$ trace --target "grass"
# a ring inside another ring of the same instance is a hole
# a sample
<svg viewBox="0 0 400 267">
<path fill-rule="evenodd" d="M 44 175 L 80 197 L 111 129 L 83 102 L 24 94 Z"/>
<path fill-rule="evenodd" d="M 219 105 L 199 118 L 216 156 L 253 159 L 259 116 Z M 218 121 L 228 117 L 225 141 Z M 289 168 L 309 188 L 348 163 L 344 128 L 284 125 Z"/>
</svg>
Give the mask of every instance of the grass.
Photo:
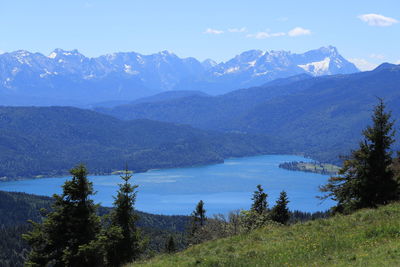
<svg viewBox="0 0 400 267">
<path fill-rule="evenodd" d="M 191 247 L 184 251 L 170 255 L 161 255 L 144 262 L 135 263 L 135 266 L 249 266 L 400 266 L 400 203 L 396 203 L 375 209 L 366 209 L 347 216 L 340 215 L 327 219 L 323 219 L 287 226 L 269 226 L 249 233 L 208 242 Z"/>
</svg>

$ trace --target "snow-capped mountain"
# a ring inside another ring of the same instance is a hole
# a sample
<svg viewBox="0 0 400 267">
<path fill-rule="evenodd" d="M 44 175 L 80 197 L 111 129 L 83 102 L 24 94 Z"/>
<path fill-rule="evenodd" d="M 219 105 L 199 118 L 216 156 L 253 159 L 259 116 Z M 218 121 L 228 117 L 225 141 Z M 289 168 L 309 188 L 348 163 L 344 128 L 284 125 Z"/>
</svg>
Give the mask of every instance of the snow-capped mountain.
<svg viewBox="0 0 400 267">
<path fill-rule="evenodd" d="M 307 52 L 303 54 L 295 54 L 285 51 L 270 51 L 252 50 L 244 52 L 230 60 L 216 65 L 205 72 L 191 87 L 197 90 L 207 91 L 209 93 L 223 93 L 234 89 L 260 85 L 278 78 L 283 78 L 304 73 L 316 76 L 353 73 L 359 71 L 354 64 L 349 62 L 340 55 L 335 47 L 329 46 Z"/>
<path fill-rule="evenodd" d="M 218 63 L 210 59 L 200 62 L 194 58 L 180 58 L 171 52 L 165 51 L 150 55 L 143 55 L 133 52 L 123 52 L 105 55 L 95 58 L 87 58 L 76 50 L 68 51 L 56 49 L 47 56 L 22 50 L 0 55 L 0 104 L 11 105 L 40 105 L 63 104 L 78 105 L 100 101 L 133 99 L 154 94 L 159 92 L 173 90 L 199 90 L 212 94 L 219 94 L 243 87 L 256 86 L 278 78 L 282 78 L 303 73 L 311 74 L 315 76 L 357 72 L 357 68 L 341 56 L 334 47 L 329 46 L 307 52 L 303 54 L 295 54 L 285 51 L 273 51 L 249 50 L 226 62 Z"/>
</svg>

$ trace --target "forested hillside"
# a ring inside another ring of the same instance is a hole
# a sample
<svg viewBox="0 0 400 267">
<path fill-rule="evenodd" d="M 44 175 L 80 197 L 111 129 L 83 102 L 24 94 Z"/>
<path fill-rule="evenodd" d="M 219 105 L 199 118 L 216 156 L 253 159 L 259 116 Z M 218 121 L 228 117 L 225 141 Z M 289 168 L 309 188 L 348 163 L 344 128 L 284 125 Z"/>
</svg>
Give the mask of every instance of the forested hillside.
<svg viewBox="0 0 400 267">
<path fill-rule="evenodd" d="M 80 162 L 86 163 L 93 173 L 108 173 L 123 168 L 124 164 L 128 162 L 130 168 L 136 171 L 141 171 L 153 168 L 162 168 L 197 165 L 211 163 L 222 162 L 224 158 L 230 157 L 279 152 L 279 146 L 268 138 L 251 136 L 240 134 L 223 134 L 204 131 L 187 126 L 145 120 L 123 121 L 91 111 L 65 107 L 0 107 L 0 151 L 0 177 L 4 179 L 20 177 L 31 177 L 39 175 L 60 175 L 68 173 L 69 168 Z"/>
<path fill-rule="evenodd" d="M 40 222 L 42 217 L 40 211 L 42 209 L 51 210 L 51 205 L 55 199 L 51 198 L 21 193 L 15 193 L 0 191 L 0 266 L 22 266 L 23 263 L 29 249 L 27 243 L 23 241 L 21 235 L 28 232 L 32 226 L 26 221 L 31 220 L 36 222 Z M 152 252 L 159 252 L 164 250 L 164 245 L 167 238 L 172 235 L 175 237 L 177 248 L 182 248 L 185 244 L 183 232 L 189 220 L 188 216 L 173 216 L 155 215 L 141 212 L 137 212 L 139 216 L 138 226 L 143 230 L 145 236 L 149 237 L 149 244 L 148 253 Z M 109 213 L 111 209 L 101 207 L 99 213 L 102 215 Z"/>
<path fill-rule="evenodd" d="M 376 96 L 384 99 L 396 119 L 400 117 L 400 65 L 383 64 L 373 71 L 344 75 L 337 75 L 312 78 L 303 75 L 271 82 L 264 86 L 240 90 L 216 97 L 203 97 L 195 96 L 155 103 L 144 103 L 133 105 L 125 105 L 109 109 L 101 109 L 97 110 L 122 119 L 146 118 L 155 120 L 188 124 L 202 129 L 251 133 L 273 136 L 279 136 L 283 142 L 283 149 L 287 151 L 304 152 L 318 160 L 325 161 L 337 162 L 339 155 L 344 153 L 357 143 L 362 127 L 368 122 L 373 105 L 376 101 Z"/>
</svg>

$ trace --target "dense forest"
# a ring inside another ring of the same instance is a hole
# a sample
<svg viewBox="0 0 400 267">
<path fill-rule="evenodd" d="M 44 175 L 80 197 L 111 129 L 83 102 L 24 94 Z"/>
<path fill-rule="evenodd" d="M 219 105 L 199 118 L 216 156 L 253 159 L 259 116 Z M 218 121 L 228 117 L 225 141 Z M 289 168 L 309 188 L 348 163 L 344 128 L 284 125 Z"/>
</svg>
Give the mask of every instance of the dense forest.
<svg viewBox="0 0 400 267">
<path fill-rule="evenodd" d="M 150 169 L 189 166 L 223 162 L 225 158 L 260 154 L 281 152 L 278 145 L 267 137 L 233 133 L 219 133 L 200 130 L 187 126 L 146 120 L 122 121 L 109 116 L 86 110 L 67 107 L 50 107 L 46 108 L 30 107 L 0 107 L 0 151 L 0 178 L 4 180 L 21 177 L 33 177 L 41 175 L 56 176 L 68 174 L 68 170 L 78 162 L 85 163 L 93 174 L 109 173 L 121 169 L 121 164 L 127 162 L 133 171 L 144 171 Z"/>
<path fill-rule="evenodd" d="M 42 214 L 40 210 L 43 209 L 50 211 L 54 199 L 49 197 L 39 196 L 22 193 L 17 193 L 0 191 L 0 262 L 0 266 L 21 266 L 29 250 L 28 244 L 22 240 L 21 236 L 33 228 L 27 221 L 30 220 L 37 222 L 42 222 Z M 177 249 L 185 248 L 184 231 L 189 220 L 189 216 L 175 216 L 155 215 L 137 211 L 139 219 L 137 224 L 142 230 L 145 237 L 148 237 L 149 242 L 147 254 L 152 255 L 157 252 L 164 251 L 165 244 L 165 240 L 173 235 Z M 110 213 L 111 208 L 100 207 L 98 211 L 99 215 L 103 216 Z"/>
</svg>

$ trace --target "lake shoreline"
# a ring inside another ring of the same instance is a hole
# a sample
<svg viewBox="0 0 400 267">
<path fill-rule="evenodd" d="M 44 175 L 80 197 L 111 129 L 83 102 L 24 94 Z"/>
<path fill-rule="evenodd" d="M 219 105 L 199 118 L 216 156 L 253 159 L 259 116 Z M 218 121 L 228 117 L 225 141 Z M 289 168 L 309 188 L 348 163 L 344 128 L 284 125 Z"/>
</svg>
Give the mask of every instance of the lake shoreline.
<svg viewBox="0 0 400 267">
<path fill-rule="evenodd" d="M 261 183 L 268 195 L 268 201 L 272 206 L 283 189 L 288 193 L 290 202 L 289 207 L 293 210 L 300 210 L 307 212 L 324 211 L 332 205 L 330 201 L 322 203 L 314 197 L 320 194 L 317 188 L 327 182 L 329 176 L 319 174 L 289 171 L 279 168 L 280 163 L 290 161 L 305 161 L 310 162 L 311 160 L 303 157 L 292 155 L 272 155 L 268 155 L 234 158 L 226 159 L 223 163 L 198 166 L 190 166 L 182 168 L 154 169 L 139 173 L 135 173 L 131 183 L 138 185 L 137 209 L 148 213 L 170 215 L 179 214 L 186 215 L 191 213 L 199 200 L 203 200 L 206 204 L 206 208 L 209 214 L 223 213 L 239 209 L 248 209 L 251 204 L 251 197 L 257 185 Z M 31 194 L 49 196 L 62 193 L 62 186 L 71 176 L 61 177 L 45 177 L 0 183 L 0 190 L 5 191 L 23 192 Z M 122 180 L 117 173 L 112 175 L 89 175 L 89 179 L 93 184 L 96 195 L 92 198 L 102 205 L 108 207 L 112 206 L 118 187 Z"/>
</svg>

